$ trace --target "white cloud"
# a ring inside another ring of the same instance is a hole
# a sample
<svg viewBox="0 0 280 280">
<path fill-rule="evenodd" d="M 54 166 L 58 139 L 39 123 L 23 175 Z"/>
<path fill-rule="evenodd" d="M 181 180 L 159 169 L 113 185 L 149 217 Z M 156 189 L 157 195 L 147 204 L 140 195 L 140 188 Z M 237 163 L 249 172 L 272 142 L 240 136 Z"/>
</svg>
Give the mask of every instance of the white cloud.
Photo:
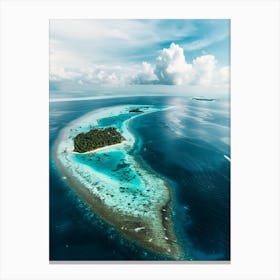
<svg viewBox="0 0 280 280">
<path fill-rule="evenodd" d="M 217 61 L 213 55 L 203 55 L 193 60 L 193 77 L 192 84 L 208 85 L 212 83 L 215 73 L 216 69 Z"/>
<path fill-rule="evenodd" d="M 173 42 L 169 48 L 165 48 L 160 51 L 159 55 L 156 59 L 154 64 L 143 62 L 142 65 L 137 64 L 129 65 L 101 65 L 91 63 L 81 57 L 77 57 L 69 51 L 63 51 L 58 41 L 51 41 L 50 62 L 50 81 L 76 81 L 78 85 L 83 85 L 84 83 L 118 85 L 135 84 L 154 84 L 177 85 L 223 86 L 229 83 L 229 66 L 219 68 L 215 56 L 207 54 L 196 58 L 189 64 L 185 57 L 183 48 Z"/>
<path fill-rule="evenodd" d="M 218 78 L 221 82 L 221 83 L 225 84 L 229 83 L 230 75 L 230 67 L 228 66 L 226 66 L 219 69 L 219 78 Z"/>
<path fill-rule="evenodd" d="M 81 78 L 90 67 L 89 63 L 80 57 L 70 52 L 63 49 L 63 46 L 59 40 L 55 40 L 51 39 L 50 42 L 50 80 L 71 80 Z"/>
<path fill-rule="evenodd" d="M 186 62 L 183 50 L 179 45 L 172 43 L 168 49 L 164 48 L 161 52 L 156 61 L 155 73 L 160 83 L 165 84 L 178 85 L 182 84 L 187 81 L 191 78 L 192 66 Z"/>
<path fill-rule="evenodd" d="M 132 83 L 139 84 L 144 84 L 155 83 L 158 79 L 154 72 L 154 68 L 153 67 L 150 63 L 144 62 L 142 64 L 142 68 L 138 74 L 132 79 Z"/>
<path fill-rule="evenodd" d="M 102 39 L 107 38 L 128 39 L 127 30 L 124 25 L 121 21 L 118 22 L 122 24 L 121 28 L 112 28 L 112 25 L 116 24 L 115 20 L 110 22 L 101 20 L 68 20 L 54 19 L 50 21 L 50 29 L 52 36 L 57 37 L 78 40 L 76 39 L 82 40 L 92 38 L 98 38 Z"/>
<path fill-rule="evenodd" d="M 122 83 L 122 77 L 114 72 L 110 73 L 106 73 L 105 71 L 101 70 L 97 75 L 97 77 L 101 82 L 105 84 L 118 85 Z"/>
<path fill-rule="evenodd" d="M 229 20 L 123 20 L 117 19 L 113 20 L 91 19 L 52 19 L 50 23 L 50 81 L 54 81 L 62 86 L 64 83 L 81 85 L 102 84 L 124 85 L 133 83 L 140 84 L 201 85 L 226 84 L 228 80 L 228 68 L 219 68 L 217 62 L 211 70 L 211 60 L 207 61 L 202 57 L 196 58 L 193 62 L 187 59 L 189 54 L 194 55 L 194 50 L 201 49 L 203 54 L 209 53 L 207 46 L 213 45 L 217 42 L 226 39 L 229 35 Z M 169 42 L 181 42 L 179 46 L 173 43 L 168 47 L 160 50 L 161 46 Z"/>
<path fill-rule="evenodd" d="M 225 32 L 225 33 L 208 38 L 204 38 L 199 40 L 193 41 L 192 42 L 183 44 L 183 46 L 184 50 L 189 51 L 197 50 L 202 49 L 220 41 L 224 40 L 228 36 L 228 32 Z"/>
<path fill-rule="evenodd" d="M 104 71 L 102 70 L 100 70 L 97 75 L 97 78 L 101 80 L 104 80 L 105 76 L 106 76 Z"/>
<path fill-rule="evenodd" d="M 144 71 L 139 73 L 134 80 L 135 83 L 145 84 L 149 84 L 153 83 L 156 84 L 179 85 L 216 85 L 223 85 L 229 83 L 229 67 L 218 68 L 215 56 L 211 55 L 205 55 L 198 57 L 191 62 L 193 63 L 187 63 L 183 49 L 179 45 L 172 43 L 169 48 L 164 48 L 160 53 L 155 62 L 155 67 L 147 63 L 143 64 Z"/>
<path fill-rule="evenodd" d="M 73 54 L 70 50 L 65 50 L 61 41 L 52 39 L 50 42 L 50 81 L 65 82 L 72 82 L 76 83 L 81 86 L 85 83 L 100 84 L 110 84 L 114 85 L 119 84 L 123 84 L 126 76 L 121 66 L 108 66 L 96 64 L 91 63 L 81 56 L 77 56 L 74 52 Z"/>
<path fill-rule="evenodd" d="M 109 47 L 111 47 L 113 42 L 116 49 L 119 46 L 124 47 L 124 44 L 128 44 L 135 47 L 165 41 L 172 40 L 172 38 L 182 38 L 193 35 L 197 30 L 194 22 L 184 20 L 180 22 L 171 20 L 141 20 L 119 19 L 104 20 L 100 19 L 52 19 L 50 22 L 50 33 L 53 38 L 64 40 L 68 42 L 85 41 L 92 45 L 93 47 L 100 42 L 103 48 L 109 43 Z M 93 45 L 92 42 L 93 38 L 95 41 Z"/>
</svg>

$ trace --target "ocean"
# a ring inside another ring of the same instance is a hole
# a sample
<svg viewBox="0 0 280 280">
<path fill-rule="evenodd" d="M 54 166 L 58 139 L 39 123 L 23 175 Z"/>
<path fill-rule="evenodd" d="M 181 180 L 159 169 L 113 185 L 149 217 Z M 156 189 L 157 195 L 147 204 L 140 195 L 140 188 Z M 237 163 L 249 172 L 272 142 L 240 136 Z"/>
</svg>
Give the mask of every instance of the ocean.
<svg viewBox="0 0 280 280">
<path fill-rule="evenodd" d="M 130 121 L 129 128 L 136 137 L 136 141 L 132 154 L 167 181 L 172 190 L 173 198 L 172 216 L 177 238 L 185 252 L 188 260 L 230 260 L 230 110 L 228 97 L 219 97 L 212 101 L 195 100 L 188 96 L 147 96 L 118 97 L 110 96 L 104 99 L 64 101 L 50 102 L 50 243 L 50 260 L 164 260 L 168 258 L 154 253 L 125 238 L 112 226 L 106 223 L 95 214 L 88 207 L 67 184 L 63 177 L 58 171 L 52 153 L 55 142 L 61 130 L 72 121 L 94 110 L 112 106 L 131 104 L 138 104 L 160 106 L 172 106 L 172 110 L 160 111 L 138 117 Z M 114 164 L 109 160 L 104 163 L 103 169 Z M 117 159 L 122 157 L 121 153 L 116 155 Z"/>
</svg>

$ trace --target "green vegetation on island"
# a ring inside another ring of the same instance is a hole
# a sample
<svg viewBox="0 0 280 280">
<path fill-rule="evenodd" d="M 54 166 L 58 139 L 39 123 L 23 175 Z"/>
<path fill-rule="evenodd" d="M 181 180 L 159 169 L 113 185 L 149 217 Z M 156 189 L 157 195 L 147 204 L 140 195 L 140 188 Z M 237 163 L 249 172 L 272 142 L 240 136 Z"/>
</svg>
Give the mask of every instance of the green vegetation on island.
<svg viewBox="0 0 280 280">
<path fill-rule="evenodd" d="M 85 133 L 81 133 L 74 137 L 74 152 L 82 153 L 97 149 L 102 147 L 120 143 L 125 139 L 117 129 L 113 127 L 108 127 L 110 128 L 105 128 L 99 129 L 95 128 L 90 130 L 90 131 Z"/>
<path fill-rule="evenodd" d="M 129 113 L 139 113 L 144 112 L 138 108 L 134 109 L 129 110 Z"/>
</svg>

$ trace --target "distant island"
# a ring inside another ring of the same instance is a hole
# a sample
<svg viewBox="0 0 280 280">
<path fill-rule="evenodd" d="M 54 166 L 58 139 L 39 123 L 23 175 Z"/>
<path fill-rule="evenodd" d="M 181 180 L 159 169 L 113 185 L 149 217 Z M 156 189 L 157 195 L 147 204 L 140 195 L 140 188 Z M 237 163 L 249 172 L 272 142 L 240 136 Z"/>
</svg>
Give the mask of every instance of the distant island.
<svg viewBox="0 0 280 280">
<path fill-rule="evenodd" d="M 138 108 L 134 109 L 129 110 L 129 113 L 137 113 L 144 112 Z"/>
<path fill-rule="evenodd" d="M 113 127 L 110 127 L 106 128 L 100 128 L 102 129 L 95 128 L 90 130 L 89 132 L 83 133 L 78 134 L 74 139 L 74 152 L 82 153 L 90 151 L 107 146 L 116 144 L 120 143 L 125 139 L 117 129 Z"/>
<path fill-rule="evenodd" d="M 213 101 L 216 99 L 210 98 L 203 98 L 193 97 L 192 100 L 203 101 Z"/>
</svg>

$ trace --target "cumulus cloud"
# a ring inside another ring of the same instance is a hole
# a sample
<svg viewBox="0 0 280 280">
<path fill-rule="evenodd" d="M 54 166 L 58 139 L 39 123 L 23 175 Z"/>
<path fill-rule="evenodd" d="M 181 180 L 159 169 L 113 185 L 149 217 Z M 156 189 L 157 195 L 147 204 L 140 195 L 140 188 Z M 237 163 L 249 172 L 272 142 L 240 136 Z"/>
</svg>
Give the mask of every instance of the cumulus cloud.
<svg viewBox="0 0 280 280">
<path fill-rule="evenodd" d="M 98 77 L 99 81 L 105 84 L 118 85 L 121 83 L 121 77 L 114 72 L 110 73 L 106 73 L 106 72 L 102 70 L 97 74 L 97 79 Z"/>
<path fill-rule="evenodd" d="M 146 70 L 138 74 L 134 80 L 135 83 L 146 84 L 154 83 L 155 84 L 178 85 L 186 84 L 187 85 L 216 85 L 229 83 L 229 67 L 217 68 L 218 63 L 214 55 L 203 55 L 194 59 L 192 63 L 188 63 L 185 57 L 183 48 L 176 44 L 172 43 L 169 48 L 164 48 L 156 59 L 154 68 L 150 63 L 145 65 Z"/>
<path fill-rule="evenodd" d="M 153 84 L 157 82 L 158 80 L 157 76 L 155 75 L 154 68 L 150 63 L 144 62 L 142 63 L 142 67 L 140 71 L 136 76 L 132 78 L 132 83 L 139 84 Z"/>
<path fill-rule="evenodd" d="M 193 60 L 193 78 L 192 83 L 195 84 L 206 85 L 210 84 L 213 80 L 215 73 L 216 69 L 217 61 L 213 55 L 203 55 Z"/>
<path fill-rule="evenodd" d="M 218 81 L 219 81 L 224 84 L 228 84 L 229 83 L 230 75 L 230 70 L 229 66 L 226 66 L 219 69 L 219 74 Z"/>
<path fill-rule="evenodd" d="M 161 54 L 157 57 L 156 62 L 155 73 L 160 83 L 164 84 L 177 85 L 182 84 L 190 79 L 192 70 L 192 66 L 186 62 L 183 50 L 179 45 L 172 43 L 168 49 L 164 48 L 161 52 Z"/>
<path fill-rule="evenodd" d="M 135 64 L 127 66 L 94 65 L 74 57 L 71 54 L 58 49 L 51 50 L 50 81 L 68 81 L 75 82 L 81 86 L 85 83 L 111 85 L 116 86 L 130 84 L 152 84 L 175 85 L 186 85 L 217 86 L 224 85 L 229 83 L 229 67 L 218 67 L 218 63 L 215 56 L 207 54 L 195 58 L 192 62 L 188 63 L 184 53 L 183 48 L 173 42 L 169 48 L 165 48 L 161 50 L 158 56 L 155 60 L 154 64 L 145 62 L 140 65 Z"/>
<path fill-rule="evenodd" d="M 109 66 L 94 64 L 81 57 L 77 56 L 73 53 L 68 50 L 64 50 L 60 43 L 60 41 L 56 40 L 50 40 L 50 71 L 49 78 L 52 85 L 56 85 L 56 88 L 65 83 L 71 84 L 75 83 L 80 86 L 87 84 L 99 84 L 122 85 L 126 83 L 127 77 L 128 75 L 121 66 Z"/>
</svg>

